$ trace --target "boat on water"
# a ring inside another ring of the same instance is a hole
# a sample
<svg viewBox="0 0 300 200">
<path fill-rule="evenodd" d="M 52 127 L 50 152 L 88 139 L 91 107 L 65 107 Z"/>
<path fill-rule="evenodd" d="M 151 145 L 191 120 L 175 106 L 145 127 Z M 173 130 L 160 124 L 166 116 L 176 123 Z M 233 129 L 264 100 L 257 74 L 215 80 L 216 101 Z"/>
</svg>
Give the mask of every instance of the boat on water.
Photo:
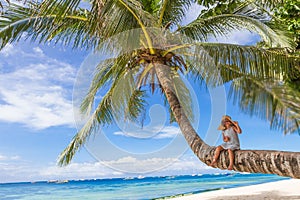
<svg viewBox="0 0 300 200">
<path fill-rule="evenodd" d="M 51 180 L 47 181 L 47 183 L 67 183 L 70 181 L 66 180 Z"/>
</svg>

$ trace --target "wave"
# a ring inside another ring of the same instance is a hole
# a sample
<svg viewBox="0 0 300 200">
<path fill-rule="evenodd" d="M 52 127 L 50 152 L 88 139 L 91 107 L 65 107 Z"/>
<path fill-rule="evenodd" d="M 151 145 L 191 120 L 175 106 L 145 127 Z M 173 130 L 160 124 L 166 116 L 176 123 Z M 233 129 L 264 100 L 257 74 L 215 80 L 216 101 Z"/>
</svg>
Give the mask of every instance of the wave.
<svg viewBox="0 0 300 200">
<path fill-rule="evenodd" d="M 205 192 L 215 191 L 219 190 L 223 190 L 225 188 L 221 187 L 219 188 L 210 189 L 198 190 L 190 192 L 177 194 L 173 195 L 160 197 L 159 198 L 155 198 L 152 200 L 160 200 L 174 198 L 186 196 L 197 194 Z"/>
</svg>

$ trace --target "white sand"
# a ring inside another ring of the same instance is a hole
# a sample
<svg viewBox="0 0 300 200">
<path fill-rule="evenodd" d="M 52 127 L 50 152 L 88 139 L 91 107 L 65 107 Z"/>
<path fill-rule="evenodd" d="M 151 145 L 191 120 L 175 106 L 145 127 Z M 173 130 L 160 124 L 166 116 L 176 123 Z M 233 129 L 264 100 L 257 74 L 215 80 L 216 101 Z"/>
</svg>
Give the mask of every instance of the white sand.
<svg viewBox="0 0 300 200">
<path fill-rule="evenodd" d="M 290 179 L 268 183 L 254 185 L 235 188 L 226 189 L 214 191 L 207 192 L 191 195 L 174 198 L 174 200 L 230 200 L 267 200 L 265 199 L 272 200 L 300 200 L 300 179 Z"/>
</svg>

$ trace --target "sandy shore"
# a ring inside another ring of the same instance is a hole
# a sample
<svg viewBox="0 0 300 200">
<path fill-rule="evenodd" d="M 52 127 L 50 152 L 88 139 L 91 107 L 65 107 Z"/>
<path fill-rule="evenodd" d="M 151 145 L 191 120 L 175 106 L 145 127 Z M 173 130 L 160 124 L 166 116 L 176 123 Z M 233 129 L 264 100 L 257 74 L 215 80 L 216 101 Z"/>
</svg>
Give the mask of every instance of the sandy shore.
<svg viewBox="0 0 300 200">
<path fill-rule="evenodd" d="M 241 187 L 214 191 L 206 192 L 198 194 L 191 195 L 174 198 L 174 200 L 232 200 L 300 200 L 300 179 L 290 179 L 268 183 L 261 184 Z"/>
</svg>

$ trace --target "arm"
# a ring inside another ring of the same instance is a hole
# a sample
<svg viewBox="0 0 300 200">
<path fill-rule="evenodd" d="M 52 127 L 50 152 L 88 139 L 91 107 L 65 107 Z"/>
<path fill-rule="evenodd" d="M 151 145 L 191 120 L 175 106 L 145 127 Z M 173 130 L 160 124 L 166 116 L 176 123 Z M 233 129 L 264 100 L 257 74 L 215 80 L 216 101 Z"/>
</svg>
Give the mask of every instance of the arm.
<svg viewBox="0 0 300 200">
<path fill-rule="evenodd" d="M 242 132 L 242 131 L 237 121 L 234 121 L 233 124 L 235 126 L 232 126 L 233 130 L 237 133 L 241 134 Z"/>
</svg>

